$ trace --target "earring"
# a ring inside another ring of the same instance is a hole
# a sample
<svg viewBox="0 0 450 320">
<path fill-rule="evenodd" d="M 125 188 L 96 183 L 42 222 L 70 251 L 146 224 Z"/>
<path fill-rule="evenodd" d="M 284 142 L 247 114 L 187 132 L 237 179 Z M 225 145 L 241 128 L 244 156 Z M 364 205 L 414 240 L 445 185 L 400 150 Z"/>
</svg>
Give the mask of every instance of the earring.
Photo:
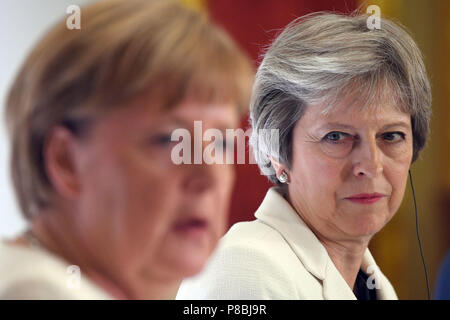
<svg viewBox="0 0 450 320">
<path fill-rule="evenodd" d="M 285 182 L 286 184 L 288 180 L 288 176 L 287 173 L 283 171 L 281 175 L 278 178 L 279 181 L 284 184 Z"/>
</svg>

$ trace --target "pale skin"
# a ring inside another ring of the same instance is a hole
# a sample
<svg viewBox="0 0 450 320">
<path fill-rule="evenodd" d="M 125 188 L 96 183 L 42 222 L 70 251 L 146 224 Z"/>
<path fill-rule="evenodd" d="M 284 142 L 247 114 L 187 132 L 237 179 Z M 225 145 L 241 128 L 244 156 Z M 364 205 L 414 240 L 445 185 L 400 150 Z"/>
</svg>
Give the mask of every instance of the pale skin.
<svg viewBox="0 0 450 320">
<path fill-rule="evenodd" d="M 352 290 L 361 265 L 364 253 L 372 236 L 382 229 L 394 215 L 402 201 L 405 190 L 413 153 L 412 132 L 410 115 L 395 108 L 391 101 L 370 106 L 363 110 L 358 106 L 347 108 L 344 101 L 339 105 L 335 106 L 334 111 L 327 115 L 322 114 L 324 107 L 320 105 L 308 106 L 303 116 L 296 124 L 293 134 L 293 148 L 290 168 L 272 160 L 278 178 L 284 170 L 288 174 L 287 199 L 302 219 L 311 229 L 325 248 L 334 264 Z M 361 193 L 379 193 L 383 195 L 379 201 L 369 204 L 356 203 L 347 198 Z"/>
<path fill-rule="evenodd" d="M 235 178 L 233 166 L 227 165 L 176 165 L 171 160 L 171 150 L 176 142 L 170 141 L 172 131 L 177 128 L 186 128 L 192 133 L 194 120 L 202 120 L 203 130 L 210 128 L 237 128 L 239 121 L 237 107 L 232 103 L 201 103 L 191 99 L 186 99 L 169 110 L 154 107 L 157 103 L 150 93 L 137 98 L 124 107 L 104 115 L 92 128 L 87 136 L 77 137 L 64 127 L 56 127 L 49 136 L 45 148 L 46 168 L 55 190 L 51 207 L 44 210 L 32 222 L 32 230 L 41 243 L 53 253 L 80 267 L 82 276 L 86 276 L 116 299 L 169 299 L 174 298 L 181 280 L 200 271 L 225 230 L 230 197 Z M 26 240 L 21 236 L 16 242 L 27 246 Z"/>
</svg>

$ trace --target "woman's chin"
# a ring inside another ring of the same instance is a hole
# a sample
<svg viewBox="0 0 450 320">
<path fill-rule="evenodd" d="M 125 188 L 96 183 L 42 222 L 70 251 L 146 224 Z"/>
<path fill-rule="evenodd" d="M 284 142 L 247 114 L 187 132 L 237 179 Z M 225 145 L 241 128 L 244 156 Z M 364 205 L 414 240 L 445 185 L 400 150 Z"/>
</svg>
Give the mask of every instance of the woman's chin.
<svg viewBox="0 0 450 320">
<path fill-rule="evenodd" d="M 162 268 L 171 273 L 174 277 L 182 279 L 194 276 L 200 272 L 204 268 L 208 258 L 210 254 L 210 250 L 187 250 L 176 255 L 169 257 L 165 261 L 164 265 Z"/>
<path fill-rule="evenodd" d="M 192 277 L 198 274 L 202 271 L 205 266 L 205 262 L 202 263 L 185 267 L 182 271 L 183 273 L 183 278 L 187 278 Z"/>
<path fill-rule="evenodd" d="M 192 277 L 200 273 L 205 266 L 206 261 L 203 259 L 204 260 L 190 261 L 178 261 L 168 268 L 172 274 L 173 278 L 177 278 L 181 280 L 187 278 Z"/>
<path fill-rule="evenodd" d="M 363 219 L 359 219 L 351 224 L 352 228 L 348 232 L 352 237 L 359 238 L 370 237 L 374 235 L 380 231 L 384 227 L 386 223 L 386 219 L 380 219 L 380 217 L 364 217 Z"/>
</svg>

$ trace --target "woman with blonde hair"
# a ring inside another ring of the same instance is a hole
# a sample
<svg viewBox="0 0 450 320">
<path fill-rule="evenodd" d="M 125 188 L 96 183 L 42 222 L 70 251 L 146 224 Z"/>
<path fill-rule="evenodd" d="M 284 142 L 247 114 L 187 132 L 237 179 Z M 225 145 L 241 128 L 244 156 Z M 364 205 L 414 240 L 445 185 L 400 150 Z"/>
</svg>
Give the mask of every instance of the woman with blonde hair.
<svg viewBox="0 0 450 320">
<path fill-rule="evenodd" d="M 224 32 L 210 23 L 206 17 L 169 0 L 99 1 L 82 9 L 81 30 L 68 30 L 64 20 L 50 30 L 29 55 L 12 86 L 7 103 L 6 114 L 12 149 L 12 177 L 22 213 L 30 223 L 30 230 L 15 239 L 0 241 L 0 299 L 164 299 L 173 297 L 181 280 L 199 272 L 225 228 L 229 200 L 234 178 L 234 170 L 230 165 L 214 164 L 176 165 L 171 158 L 173 142 L 170 135 L 177 127 L 192 131 L 194 121 L 202 121 L 203 128 L 235 128 L 247 106 L 253 71 L 249 61 Z"/>
</svg>

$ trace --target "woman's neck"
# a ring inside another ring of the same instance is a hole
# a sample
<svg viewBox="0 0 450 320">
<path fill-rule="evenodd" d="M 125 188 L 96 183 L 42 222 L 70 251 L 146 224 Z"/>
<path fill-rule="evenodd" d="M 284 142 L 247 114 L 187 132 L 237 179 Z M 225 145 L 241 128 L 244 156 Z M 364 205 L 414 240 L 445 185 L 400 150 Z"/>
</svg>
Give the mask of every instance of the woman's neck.
<svg viewBox="0 0 450 320">
<path fill-rule="evenodd" d="M 174 300 L 178 291 L 179 287 L 181 283 L 181 280 L 177 281 L 158 281 L 150 282 L 151 289 L 146 295 L 145 299 L 156 300 Z"/>
<path fill-rule="evenodd" d="M 32 234 L 43 248 L 66 261 L 69 264 L 78 266 L 85 277 L 102 289 L 115 299 L 174 299 L 181 281 L 181 280 L 161 281 L 155 277 L 150 279 L 144 275 L 141 278 L 137 272 L 129 272 L 116 270 L 111 274 L 107 274 L 112 270 L 105 270 L 88 254 L 73 227 L 73 223 L 69 221 L 65 221 L 64 215 L 57 212 L 46 211 L 42 213 L 34 219 L 31 225 L 31 230 Z M 24 245 L 31 245 L 25 236 L 16 239 L 13 243 Z M 112 274 L 119 275 L 120 280 L 115 278 Z M 127 279 L 126 274 L 130 275 Z"/>
<path fill-rule="evenodd" d="M 363 258 L 371 237 L 369 236 L 357 239 L 343 238 L 344 239 L 337 240 L 324 236 L 328 232 L 321 232 L 315 226 L 302 212 L 301 207 L 297 205 L 288 192 L 287 192 L 284 197 L 291 205 L 303 221 L 315 235 L 325 248 L 327 252 L 337 269 L 351 289 L 353 290 L 356 278 L 360 269 L 363 259 Z"/>
<path fill-rule="evenodd" d="M 81 276 L 85 277 L 102 289 L 115 299 L 125 299 L 129 298 L 129 294 L 123 290 L 109 277 L 104 274 L 94 260 L 88 255 L 74 229 L 72 221 L 66 221 L 65 215 L 58 212 L 54 212 L 49 210 L 41 213 L 34 219 L 31 225 L 31 231 L 33 235 L 44 249 L 61 258 L 70 264 L 79 267 L 82 273 Z"/>
<path fill-rule="evenodd" d="M 337 269 L 351 289 L 353 290 L 358 272 L 359 272 L 368 243 L 363 241 L 359 242 L 355 241 L 339 242 L 324 239 L 319 236 L 319 240 L 325 248 L 332 261 Z"/>
</svg>

